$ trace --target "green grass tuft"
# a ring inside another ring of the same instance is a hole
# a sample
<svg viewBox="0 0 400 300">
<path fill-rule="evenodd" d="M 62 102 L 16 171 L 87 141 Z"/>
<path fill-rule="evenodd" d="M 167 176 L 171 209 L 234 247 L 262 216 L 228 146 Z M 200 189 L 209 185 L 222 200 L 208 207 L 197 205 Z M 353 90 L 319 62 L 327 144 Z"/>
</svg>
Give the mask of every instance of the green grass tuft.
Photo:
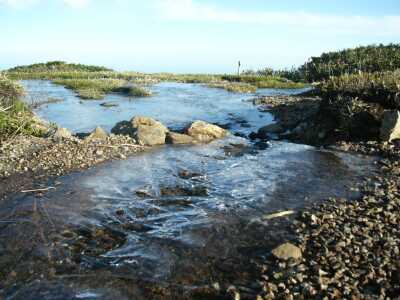
<svg viewBox="0 0 400 300">
<path fill-rule="evenodd" d="M 224 89 L 230 92 L 239 93 L 254 93 L 257 89 L 257 87 L 253 85 L 247 83 L 235 82 L 217 82 L 213 83 L 207 84 L 208 87 L 215 88 L 219 88 Z"/>
<path fill-rule="evenodd" d="M 122 79 L 58 79 L 53 82 L 60 85 L 64 85 L 67 88 L 71 89 L 77 92 L 79 97 L 83 99 L 103 99 L 106 94 L 111 92 L 125 85 L 126 81 Z"/>
<path fill-rule="evenodd" d="M 132 86 L 134 87 L 130 87 L 129 91 L 129 95 L 135 97 L 148 97 L 152 96 L 152 92 L 142 87 L 136 86 Z"/>
</svg>

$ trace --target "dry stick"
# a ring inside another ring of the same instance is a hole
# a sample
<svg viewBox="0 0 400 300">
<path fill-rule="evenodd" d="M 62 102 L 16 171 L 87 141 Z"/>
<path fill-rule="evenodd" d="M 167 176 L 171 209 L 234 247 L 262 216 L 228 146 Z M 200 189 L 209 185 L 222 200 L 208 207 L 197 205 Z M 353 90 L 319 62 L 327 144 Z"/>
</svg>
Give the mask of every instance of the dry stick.
<svg viewBox="0 0 400 300">
<path fill-rule="evenodd" d="M 121 144 L 117 145 L 97 145 L 97 147 L 115 148 L 123 147 L 124 146 L 136 148 L 146 148 L 145 146 L 130 144 Z"/>
<path fill-rule="evenodd" d="M 13 107 L 11 106 L 10 106 L 6 108 L 0 108 L 0 112 L 4 112 L 10 109 L 11 108 Z"/>
<path fill-rule="evenodd" d="M 47 191 L 53 189 L 55 189 L 55 187 L 49 187 L 45 188 L 37 189 L 29 190 L 25 190 L 21 191 L 21 193 L 25 193 L 38 192 Z"/>
</svg>

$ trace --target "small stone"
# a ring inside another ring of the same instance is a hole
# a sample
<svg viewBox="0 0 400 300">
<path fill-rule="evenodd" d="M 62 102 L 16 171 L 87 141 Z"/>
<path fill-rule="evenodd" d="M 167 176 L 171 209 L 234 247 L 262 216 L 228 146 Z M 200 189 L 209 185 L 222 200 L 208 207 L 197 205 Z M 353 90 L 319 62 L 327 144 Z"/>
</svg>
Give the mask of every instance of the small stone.
<svg viewBox="0 0 400 300">
<path fill-rule="evenodd" d="M 272 254 L 277 258 L 283 260 L 294 259 L 296 260 L 301 258 L 302 257 L 302 253 L 300 248 L 290 243 L 285 243 L 272 250 Z"/>
</svg>

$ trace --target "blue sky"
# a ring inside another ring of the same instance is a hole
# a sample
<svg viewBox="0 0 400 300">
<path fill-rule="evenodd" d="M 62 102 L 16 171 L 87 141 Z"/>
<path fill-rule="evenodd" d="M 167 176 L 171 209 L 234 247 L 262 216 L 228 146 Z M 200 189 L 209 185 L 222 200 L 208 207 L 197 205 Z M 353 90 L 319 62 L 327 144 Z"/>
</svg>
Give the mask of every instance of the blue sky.
<svg viewBox="0 0 400 300">
<path fill-rule="evenodd" d="M 17 65 L 56 60 L 102 65 L 121 70 L 153 72 L 208 73 L 233 73 L 239 59 L 245 69 L 256 69 L 264 67 L 285 68 L 299 65 L 310 57 L 326 51 L 374 43 L 400 42 L 400 0 L 362 1 L 337 0 L 333 1 L 319 0 L 282 0 L 278 1 L 260 0 L 98 0 L 0 0 L 0 70 Z"/>
</svg>

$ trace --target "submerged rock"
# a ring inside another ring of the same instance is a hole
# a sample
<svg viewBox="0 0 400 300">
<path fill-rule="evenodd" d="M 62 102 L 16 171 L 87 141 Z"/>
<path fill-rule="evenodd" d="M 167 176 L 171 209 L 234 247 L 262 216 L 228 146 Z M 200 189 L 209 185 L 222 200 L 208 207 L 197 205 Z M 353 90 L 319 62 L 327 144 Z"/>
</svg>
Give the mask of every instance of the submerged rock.
<svg viewBox="0 0 400 300">
<path fill-rule="evenodd" d="M 178 176 L 183 179 L 190 179 L 194 177 L 198 177 L 202 175 L 201 174 L 196 172 L 191 172 L 187 170 L 181 170 L 178 172 Z"/>
<path fill-rule="evenodd" d="M 400 139 L 400 111 L 396 110 L 388 110 L 384 112 L 382 123 L 380 130 L 380 137 L 382 141 L 389 141 L 389 142 L 396 139 Z"/>
<path fill-rule="evenodd" d="M 172 132 L 168 132 L 167 134 L 166 141 L 167 143 L 172 144 L 191 144 L 195 142 L 195 140 L 190 136 L 189 135 Z"/>
<path fill-rule="evenodd" d="M 287 242 L 279 246 L 273 250 L 272 249 L 272 254 L 277 258 L 283 260 L 295 259 L 296 260 L 301 258 L 302 257 L 302 253 L 300 248 L 292 244 Z"/>
<path fill-rule="evenodd" d="M 208 196 L 208 191 L 206 187 L 204 186 L 185 187 L 179 186 L 175 186 L 171 187 L 162 187 L 160 190 L 160 195 L 165 197 L 170 196 L 196 196 L 201 197 Z"/>
<path fill-rule="evenodd" d="M 104 102 L 100 104 L 100 106 L 108 108 L 115 107 L 119 106 L 117 105 L 119 104 L 108 102 Z"/>
<path fill-rule="evenodd" d="M 268 136 L 270 134 L 279 134 L 284 132 L 284 130 L 280 124 L 274 123 L 262 127 L 259 129 L 257 134 L 260 138 L 264 138 Z"/>
<path fill-rule="evenodd" d="M 210 142 L 216 139 L 218 139 L 224 137 L 228 134 L 228 131 L 218 126 L 202 121 L 196 121 L 188 128 L 187 132 L 189 136 L 200 142 Z"/>
<path fill-rule="evenodd" d="M 96 128 L 90 135 L 85 138 L 85 140 L 103 140 L 107 139 L 108 135 L 101 127 L 96 127 Z"/>
</svg>

